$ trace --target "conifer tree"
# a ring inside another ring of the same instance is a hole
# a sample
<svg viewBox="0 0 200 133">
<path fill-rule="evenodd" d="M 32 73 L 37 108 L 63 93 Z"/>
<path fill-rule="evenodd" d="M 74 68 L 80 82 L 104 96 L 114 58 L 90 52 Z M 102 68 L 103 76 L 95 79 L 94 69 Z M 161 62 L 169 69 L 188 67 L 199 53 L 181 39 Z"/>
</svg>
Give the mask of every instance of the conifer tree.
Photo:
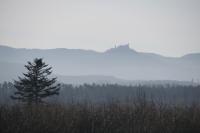
<svg viewBox="0 0 200 133">
<path fill-rule="evenodd" d="M 28 62 L 28 64 L 24 66 L 28 71 L 27 73 L 23 73 L 24 77 L 22 79 L 20 76 L 18 81 L 15 80 L 14 83 L 14 87 L 15 87 L 17 91 L 11 97 L 12 99 L 21 101 L 29 105 L 34 104 L 38 104 L 43 102 L 43 99 L 49 97 L 53 95 L 59 95 L 59 93 L 60 85 L 58 84 L 55 85 L 56 81 L 56 78 L 50 78 L 47 76 L 51 75 L 52 71 L 52 67 L 48 67 L 48 66 L 45 62 L 44 63 L 42 58 L 37 58 L 32 62 Z"/>
</svg>

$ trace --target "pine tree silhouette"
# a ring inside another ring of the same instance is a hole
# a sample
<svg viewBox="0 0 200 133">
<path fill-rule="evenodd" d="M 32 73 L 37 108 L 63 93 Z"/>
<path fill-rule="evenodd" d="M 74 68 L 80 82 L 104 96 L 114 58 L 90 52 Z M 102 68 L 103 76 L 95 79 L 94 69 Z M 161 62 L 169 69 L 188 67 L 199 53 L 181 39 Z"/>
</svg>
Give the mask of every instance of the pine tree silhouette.
<svg viewBox="0 0 200 133">
<path fill-rule="evenodd" d="M 49 75 L 51 75 L 52 71 L 51 72 L 52 67 L 48 67 L 48 65 L 44 62 L 43 62 L 42 58 L 36 58 L 32 63 L 30 62 L 29 61 L 27 65 L 25 65 L 25 67 L 28 71 L 27 73 L 23 73 L 23 74 L 25 77 L 23 78 L 19 77 L 19 81 L 14 81 L 14 85 L 17 90 L 11 97 L 12 99 L 21 101 L 29 105 L 34 104 L 38 104 L 43 102 L 43 99 L 49 97 L 53 95 L 59 95 L 59 94 L 60 84 L 54 85 L 56 82 L 56 78 L 48 78 Z"/>
</svg>

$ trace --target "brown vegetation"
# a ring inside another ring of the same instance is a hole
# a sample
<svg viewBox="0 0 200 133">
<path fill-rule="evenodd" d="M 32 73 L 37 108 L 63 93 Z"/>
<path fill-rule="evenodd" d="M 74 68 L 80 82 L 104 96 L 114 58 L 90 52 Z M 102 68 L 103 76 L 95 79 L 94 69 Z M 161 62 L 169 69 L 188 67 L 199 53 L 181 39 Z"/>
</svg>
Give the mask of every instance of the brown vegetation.
<svg viewBox="0 0 200 133">
<path fill-rule="evenodd" d="M 74 103 L 63 106 L 59 105 L 24 106 L 20 105 L 10 106 L 0 106 L 0 129 L 1 133 L 200 133 L 200 106 L 196 105 L 186 106 L 169 106 L 165 104 L 156 105 L 154 102 L 147 102 L 144 100 L 141 101 L 127 102 L 127 104 L 116 102 L 111 103 L 107 104 L 98 104 L 80 103 L 82 104 Z"/>
</svg>

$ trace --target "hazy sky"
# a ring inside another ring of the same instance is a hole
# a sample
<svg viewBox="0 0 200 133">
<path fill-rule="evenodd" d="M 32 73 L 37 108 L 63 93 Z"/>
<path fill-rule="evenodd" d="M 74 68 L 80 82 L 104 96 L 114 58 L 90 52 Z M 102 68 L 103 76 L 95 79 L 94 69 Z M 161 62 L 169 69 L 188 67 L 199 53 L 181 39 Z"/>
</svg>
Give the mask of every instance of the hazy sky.
<svg viewBox="0 0 200 133">
<path fill-rule="evenodd" d="M 35 48 L 56 48 L 60 47 L 65 48 L 69 48 L 92 49 L 98 51 L 103 51 L 115 45 L 130 43 L 131 48 L 144 52 L 152 52 L 169 56 L 179 56 L 193 52 L 200 52 L 200 0 L 0 0 L 0 44 L 16 47 Z"/>
</svg>

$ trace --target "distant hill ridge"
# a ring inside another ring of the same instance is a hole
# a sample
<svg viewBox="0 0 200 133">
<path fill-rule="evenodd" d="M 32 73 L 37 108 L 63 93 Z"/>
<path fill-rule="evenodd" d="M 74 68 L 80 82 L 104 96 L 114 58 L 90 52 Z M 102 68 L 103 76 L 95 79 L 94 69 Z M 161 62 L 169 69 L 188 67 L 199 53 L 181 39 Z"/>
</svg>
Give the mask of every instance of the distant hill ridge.
<svg viewBox="0 0 200 133">
<path fill-rule="evenodd" d="M 89 52 L 98 53 L 118 53 L 118 52 L 122 54 L 126 54 L 127 52 L 138 54 L 140 53 L 145 54 L 152 54 L 161 56 L 163 55 L 161 55 L 154 53 L 137 52 L 136 50 L 130 48 L 129 44 L 124 44 L 126 45 L 115 45 L 115 47 L 108 49 L 107 50 L 103 52 L 99 52 L 94 50 L 78 49 L 74 49 L 62 48 L 57 48 L 45 49 L 31 48 L 33 49 L 27 48 L 16 48 L 4 45 L 0 45 L 0 49 L 1 51 L 6 50 L 24 50 L 28 51 L 33 50 L 49 51 L 53 51 L 57 50 L 65 52 L 68 51 L 80 52 L 81 51 Z M 180 57 L 167 57 L 168 58 L 176 58 L 191 57 L 195 57 L 200 56 L 200 53 L 191 53 L 184 55 Z M 165 57 L 167 56 L 163 56 L 164 57 Z"/>
<path fill-rule="evenodd" d="M 23 71 L 24 71 L 23 66 L 27 61 L 31 61 L 37 57 L 42 57 L 49 64 L 53 67 L 54 74 L 61 75 L 71 76 L 88 75 L 101 75 L 117 77 L 117 78 L 131 80 L 182 80 L 191 81 L 193 78 L 196 82 L 200 77 L 200 53 L 194 53 L 182 56 L 183 57 L 167 57 L 152 53 L 146 53 L 138 52 L 130 48 L 128 44 L 122 45 L 109 49 L 104 52 L 97 52 L 92 50 L 72 49 L 59 48 L 53 49 L 35 49 L 15 48 L 4 46 L 0 46 L 0 78 L 3 79 L 6 77 L 5 80 L 14 78 L 18 75 Z M 12 64 L 12 66 L 9 65 Z"/>
</svg>

